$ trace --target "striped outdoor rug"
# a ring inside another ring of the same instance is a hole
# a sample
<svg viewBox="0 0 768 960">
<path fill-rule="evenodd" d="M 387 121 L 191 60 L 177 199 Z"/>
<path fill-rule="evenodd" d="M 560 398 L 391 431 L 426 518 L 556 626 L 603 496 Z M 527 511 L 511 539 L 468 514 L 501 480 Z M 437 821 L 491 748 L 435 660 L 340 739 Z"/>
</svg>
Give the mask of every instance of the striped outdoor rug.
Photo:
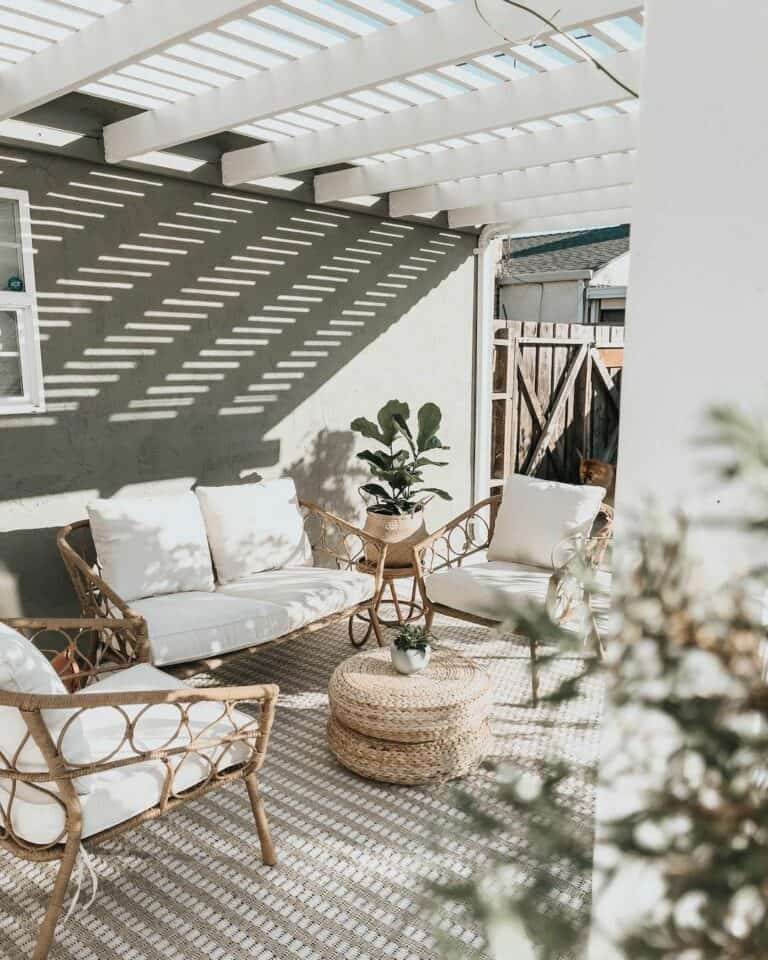
<svg viewBox="0 0 768 960">
<path fill-rule="evenodd" d="M 327 681 L 335 665 L 352 653 L 344 626 L 339 626 L 232 660 L 195 680 L 207 684 L 278 682 L 282 689 L 269 754 L 260 779 L 279 859 L 277 868 L 263 867 L 244 785 L 234 784 L 110 842 L 91 848 L 99 882 L 98 899 L 88 913 L 77 912 L 58 934 L 52 960 L 246 960 L 380 960 L 436 960 L 438 956 L 425 888 L 433 882 L 466 878 L 483 865 L 495 841 L 469 833 L 466 817 L 455 808 L 452 784 L 422 788 L 391 786 L 363 780 L 339 767 L 326 748 Z M 542 759 L 565 759 L 573 773 L 566 784 L 573 819 L 590 837 L 602 694 L 600 683 L 592 678 L 583 699 L 560 706 L 531 709 L 527 648 L 495 637 L 483 628 L 446 621 L 435 625 L 442 642 L 474 657 L 493 676 L 495 752 L 533 770 Z M 57 867 L 50 864 L 25 864 L 0 850 L 0 956 L 5 960 L 28 958 Z M 547 865 L 527 843 L 521 823 L 512 823 L 505 841 L 513 852 L 521 883 L 543 870 L 556 876 L 556 906 L 588 919 L 590 877 L 563 874 L 561 865 Z M 462 960 L 482 960 L 488 956 L 481 934 L 460 911 L 443 911 L 436 923 L 459 944 Z M 562 659 L 542 673 L 542 693 L 559 678 L 579 670 L 578 661 Z M 461 783 L 463 788 L 492 802 L 489 774 L 481 771 Z"/>
</svg>

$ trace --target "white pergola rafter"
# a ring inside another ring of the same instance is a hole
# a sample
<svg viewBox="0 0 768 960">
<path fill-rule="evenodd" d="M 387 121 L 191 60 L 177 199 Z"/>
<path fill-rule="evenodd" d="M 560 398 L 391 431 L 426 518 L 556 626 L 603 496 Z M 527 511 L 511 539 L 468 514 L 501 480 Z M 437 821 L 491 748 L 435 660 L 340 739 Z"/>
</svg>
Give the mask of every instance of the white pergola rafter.
<svg viewBox="0 0 768 960">
<path fill-rule="evenodd" d="M 521 123 L 617 101 L 626 96 L 612 80 L 588 61 L 539 75 L 438 101 L 383 117 L 305 135 L 289 140 L 250 147 L 227 153 L 222 156 L 222 174 L 225 185 L 235 185 L 246 181 L 349 161 L 365 153 L 372 155 Z M 610 67 L 625 83 L 637 88 L 640 71 L 640 55 L 635 52 L 618 54 L 608 60 Z"/>
<path fill-rule="evenodd" d="M 477 16 L 472 0 L 464 0 L 457 4 L 347 42 L 290 63 L 234 82 L 226 87 L 185 99 L 181 102 L 111 124 L 104 128 L 106 160 L 117 163 L 135 155 L 207 136 L 251 122 L 440 66 L 475 57 L 504 46 L 504 40 Z M 641 8 L 641 0 L 562 0 L 557 22 L 564 31 L 592 19 L 609 19 Z M 485 0 L 486 6 L 507 35 L 521 38 L 541 32 L 541 23 L 524 11 L 509 7 L 498 0 Z"/>
<path fill-rule="evenodd" d="M 636 116 L 629 115 L 567 126 L 556 130 L 514 137 L 507 140 L 475 145 L 412 158 L 351 168 L 318 175 L 314 181 L 316 202 L 327 203 L 364 195 L 375 195 L 449 181 L 481 176 L 629 150 L 636 146 Z M 437 206 L 428 206 L 422 209 L 435 210 Z"/>
<path fill-rule="evenodd" d="M 633 154 L 620 153 L 549 166 L 543 166 L 487 177 L 436 184 L 429 187 L 390 193 L 390 216 L 398 217 L 432 211 L 512 202 L 541 196 L 571 193 L 629 184 L 634 180 L 635 160 Z"/>
<path fill-rule="evenodd" d="M 510 220 L 502 206 L 494 208 L 483 208 L 488 214 L 485 224 L 505 224 L 504 236 L 526 236 L 540 234 L 556 233 L 616 226 L 632 222 L 632 207 L 607 210 L 597 210 L 590 212 L 564 214 L 545 217 L 536 217 L 525 220 Z"/>
<path fill-rule="evenodd" d="M 270 0 L 207 0 L 200 2 L 185 0 L 134 0 L 116 12 L 104 16 L 60 41 L 55 42 L 3 72 L 1 86 L 0 119 L 8 119 L 65 94 L 156 52 L 267 4 Z"/>
<path fill-rule="evenodd" d="M 448 211 L 449 223 L 452 228 L 457 228 L 496 222 L 516 222 L 536 219 L 622 210 L 632 207 L 632 187 L 626 185 L 550 196 L 541 196 L 514 202 L 481 205 Z"/>
</svg>

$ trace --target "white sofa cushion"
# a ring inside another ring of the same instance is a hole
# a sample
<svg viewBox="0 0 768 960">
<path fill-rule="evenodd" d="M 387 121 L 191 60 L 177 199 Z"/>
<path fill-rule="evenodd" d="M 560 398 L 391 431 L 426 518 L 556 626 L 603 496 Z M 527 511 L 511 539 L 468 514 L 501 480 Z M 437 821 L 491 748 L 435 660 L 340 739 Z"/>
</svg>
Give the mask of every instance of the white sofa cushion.
<svg viewBox="0 0 768 960">
<path fill-rule="evenodd" d="M 215 592 L 188 592 L 148 598 L 132 603 L 132 609 L 147 620 L 152 662 L 156 665 L 166 665 L 213 657 L 265 643 L 290 631 L 288 612 L 278 605 L 246 598 L 241 599 Z"/>
<path fill-rule="evenodd" d="M 285 614 L 288 626 L 285 632 L 298 629 L 306 625 L 372 598 L 375 591 L 375 582 L 372 576 L 354 571 L 309 567 L 297 567 L 265 572 L 243 581 L 220 586 L 216 592 L 232 599 L 258 601 L 277 605 Z"/>
<path fill-rule="evenodd" d="M 0 689 L 8 692 L 65 696 L 69 693 L 46 657 L 23 634 L 0 622 Z M 39 748 L 29 734 L 28 728 L 19 710 L 14 707 L 0 706 L 0 766 L 10 766 L 13 762 L 20 771 L 35 773 L 48 771 L 49 767 Z M 50 709 L 41 713 L 55 746 L 68 720 L 67 730 L 61 738 L 60 748 L 64 758 L 74 763 L 85 764 L 91 762 L 91 753 L 79 718 L 71 719 L 73 710 Z M 78 793 L 87 793 L 88 786 L 79 779 L 73 782 Z"/>
<path fill-rule="evenodd" d="M 155 665 L 167 665 L 218 656 L 268 642 L 320 619 L 372 598 L 376 587 L 373 577 L 361 573 L 316 567 L 298 567 L 264 572 L 246 580 L 219 586 L 215 593 L 184 593 L 143 599 L 132 604 L 132 609 L 147 620 L 152 660 Z"/>
<path fill-rule="evenodd" d="M 136 498 L 118 497 L 93 501 L 87 506 L 94 543 L 105 581 L 126 601 L 152 596 L 189 591 L 213 591 L 214 581 L 211 559 L 202 514 L 196 497 L 191 491 L 182 494 Z"/>
<path fill-rule="evenodd" d="M 161 760 L 152 760 L 83 778 L 89 782 L 90 794 L 81 800 L 83 811 L 83 837 L 87 838 L 116 825 L 156 805 L 160 800 L 165 780 L 165 766 Z M 223 716 L 223 705 L 209 702 L 196 704 L 189 709 L 189 730 L 183 729 L 175 736 L 179 723 L 179 709 L 171 705 L 153 705 L 136 724 L 135 743 L 141 749 L 163 748 L 172 737 L 176 746 L 190 741 L 190 735 L 211 738 L 228 735 L 237 727 L 248 724 L 255 730 L 257 720 L 240 711 L 233 710 L 233 722 Z M 39 793 L 33 796 L 24 795 L 14 801 L 12 815 L 13 826 L 17 835 L 30 842 L 45 844 L 56 840 L 65 826 L 60 804 Z M 210 768 L 207 758 L 217 760 L 220 771 L 246 761 L 250 754 L 246 744 L 234 744 L 227 748 L 218 747 L 202 748 L 200 756 L 182 754 L 169 759 L 175 772 L 174 789 L 178 792 L 191 788 L 207 778 Z M 122 713 L 116 708 L 105 707 L 89 710 L 84 715 L 84 730 L 96 760 L 125 758 L 136 754 L 124 745 L 111 757 L 124 735 L 126 723 Z M 77 694 L 183 689 L 185 684 L 145 663 L 120 671 Z M 143 708 L 139 706 L 121 707 L 129 719 L 134 720 Z M 0 783 L 0 808 L 7 810 L 8 796 Z"/>
<path fill-rule="evenodd" d="M 588 535 L 607 492 L 602 487 L 573 485 L 513 474 L 506 481 L 493 536 L 488 549 L 488 560 L 551 567 L 555 549 L 565 539 L 579 534 Z"/>
<path fill-rule="evenodd" d="M 447 569 L 425 577 L 425 587 L 428 597 L 432 602 L 476 616 L 501 622 L 509 618 L 520 604 L 529 601 L 545 605 L 552 569 L 544 567 L 495 561 Z M 608 626 L 611 578 L 610 573 L 600 570 L 596 577 L 598 591 L 593 595 L 592 606 L 600 631 L 606 630 Z M 576 610 L 576 616 L 563 625 L 567 629 L 579 629 L 581 624 Z"/>
<path fill-rule="evenodd" d="M 266 570 L 312 563 L 312 553 L 305 531 L 294 482 L 290 477 L 270 481 L 215 487 L 196 487 L 196 491 L 202 510 L 219 583 L 232 582 Z"/>
</svg>

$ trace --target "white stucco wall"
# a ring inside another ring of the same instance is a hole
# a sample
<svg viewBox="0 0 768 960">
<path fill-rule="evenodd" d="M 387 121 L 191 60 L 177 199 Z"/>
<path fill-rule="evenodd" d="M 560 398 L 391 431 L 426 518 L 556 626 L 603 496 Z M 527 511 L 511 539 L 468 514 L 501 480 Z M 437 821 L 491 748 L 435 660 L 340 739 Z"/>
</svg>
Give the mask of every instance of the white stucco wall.
<svg viewBox="0 0 768 960">
<path fill-rule="evenodd" d="M 443 412 L 442 439 L 451 447 L 437 458 L 451 461 L 447 468 L 428 468 L 425 472 L 425 484 L 447 490 L 453 497 L 452 503 L 434 499 L 428 508 L 428 527 L 433 528 L 471 504 L 473 327 L 474 305 L 474 259 L 470 257 L 441 284 L 433 289 L 388 330 L 358 354 L 318 390 L 271 430 L 265 439 L 280 442 L 280 463 L 261 472 L 268 477 L 277 475 L 294 463 L 300 463 L 299 476 L 307 470 L 311 496 L 321 495 L 310 488 L 319 481 L 326 503 L 345 501 L 362 517 L 364 512 L 356 487 L 368 478 L 365 471 L 362 476 L 312 474 L 318 435 L 332 437 L 349 432 L 350 421 L 359 415 L 375 420 L 378 409 L 393 397 L 409 403 L 414 421 L 417 408 L 429 400 L 438 404 Z M 353 452 L 376 444 L 354 434 Z M 344 456 L 337 443 L 329 442 L 331 456 Z M 344 486 L 344 495 L 329 488 L 340 483 Z"/>
</svg>

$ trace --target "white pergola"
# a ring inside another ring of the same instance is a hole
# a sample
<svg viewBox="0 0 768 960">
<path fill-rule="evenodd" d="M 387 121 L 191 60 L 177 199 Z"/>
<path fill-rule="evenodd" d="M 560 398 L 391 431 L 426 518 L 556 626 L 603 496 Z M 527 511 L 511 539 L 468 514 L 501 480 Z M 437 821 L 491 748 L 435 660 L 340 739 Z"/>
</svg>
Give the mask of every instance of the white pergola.
<svg viewBox="0 0 768 960">
<path fill-rule="evenodd" d="M 553 28 L 529 10 L 495 0 L 252 0 L 3 0 L 0 4 L 0 121 L 0 135 L 14 137 L 15 121 L 73 91 L 125 104 L 137 111 L 102 128 L 106 162 L 169 166 L 195 142 L 229 130 L 253 142 L 221 154 L 221 183 L 227 186 L 311 182 L 317 203 L 370 202 L 388 195 L 391 216 L 433 217 L 444 210 L 455 229 L 507 221 L 515 230 L 554 229 L 625 222 L 631 215 L 637 100 L 627 89 L 638 91 L 644 28 L 641 0 L 561 0 Z M 550 19 L 553 5 L 530 0 L 529 7 Z"/>
</svg>

